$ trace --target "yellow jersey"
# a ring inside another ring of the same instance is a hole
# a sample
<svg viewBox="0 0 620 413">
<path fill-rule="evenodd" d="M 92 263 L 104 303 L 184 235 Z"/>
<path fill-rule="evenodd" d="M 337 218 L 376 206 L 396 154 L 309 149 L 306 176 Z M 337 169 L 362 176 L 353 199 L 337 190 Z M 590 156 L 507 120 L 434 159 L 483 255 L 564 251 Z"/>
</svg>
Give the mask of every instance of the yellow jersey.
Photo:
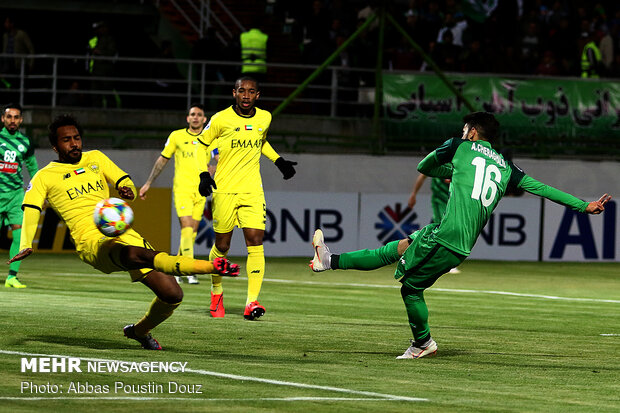
<svg viewBox="0 0 620 413">
<path fill-rule="evenodd" d="M 93 213 L 95 206 L 99 201 L 110 197 L 109 183 L 115 187 L 124 186 L 131 187 L 135 195 L 136 189 L 128 174 L 115 165 L 109 158 L 100 151 L 95 150 L 83 153 L 80 161 L 75 164 L 64 163 L 53 161 L 37 172 L 28 186 L 24 198 L 23 207 L 31 207 L 41 211 L 46 199 L 52 207 L 66 224 L 76 245 L 84 239 L 91 238 L 102 238 L 101 234 L 94 224 Z"/>
<path fill-rule="evenodd" d="M 270 160 L 274 161 L 280 156 L 271 148 L 266 139 L 272 117 L 270 112 L 257 108 L 254 116 L 246 117 L 237 114 L 232 106 L 213 115 L 202 134 L 198 139 L 204 145 L 205 153 L 211 145 L 216 145 L 220 154 L 214 179 L 218 188 L 213 192 L 230 193 L 248 193 L 263 192 L 262 181 L 260 174 L 260 156 L 263 152 Z"/>
<path fill-rule="evenodd" d="M 210 159 L 210 155 L 200 147 L 198 140 L 200 134 L 196 135 L 190 133 L 189 128 L 174 130 L 169 136 L 161 153 L 164 158 L 169 159 L 174 155 L 175 169 L 173 181 L 173 191 L 176 193 L 180 192 L 197 193 L 200 180 L 199 177 L 200 173 L 207 171 L 207 166 Z"/>
</svg>

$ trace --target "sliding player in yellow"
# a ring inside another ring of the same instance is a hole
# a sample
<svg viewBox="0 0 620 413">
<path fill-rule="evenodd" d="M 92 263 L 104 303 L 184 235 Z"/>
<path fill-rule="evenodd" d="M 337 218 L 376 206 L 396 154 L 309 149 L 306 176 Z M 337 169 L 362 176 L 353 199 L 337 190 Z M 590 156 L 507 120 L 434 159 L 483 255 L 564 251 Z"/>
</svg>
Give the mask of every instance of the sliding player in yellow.
<svg viewBox="0 0 620 413">
<path fill-rule="evenodd" d="M 280 157 L 266 140 L 267 134 L 271 121 L 271 114 L 254 106 L 260 95 L 257 81 L 249 77 L 241 77 L 236 82 L 232 93 L 236 104 L 215 114 L 199 138 L 206 150 L 210 150 L 210 146 L 216 146 L 219 151 L 219 159 L 214 179 L 205 171 L 200 176 L 200 193 L 204 196 L 208 196 L 214 187 L 212 202 L 213 224 L 215 235 L 215 243 L 211 250 L 209 258 L 225 257 L 230 247 L 233 229 L 236 225 L 243 230 L 248 253 L 246 268 L 248 279 L 248 290 L 244 318 L 253 320 L 265 314 L 265 308 L 257 301 L 265 270 L 265 262 L 263 245 L 266 217 L 266 208 L 259 163 L 261 153 L 274 162 L 283 174 L 284 179 L 290 179 L 295 173 L 296 162 L 287 161 Z M 225 313 L 223 303 L 223 293 L 221 275 L 213 274 L 210 312 L 213 317 L 223 317 Z"/>
<path fill-rule="evenodd" d="M 174 202 L 181 229 L 179 254 L 190 258 L 194 258 L 194 244 L 199 224 L 203 215 L 206 199 L 198 193 L 199 174 L 206 171 L 209 157 L 206 151 L 200 150 L 197 138 L 203 131 L 206 119 L 203 105 L 198 103 L 192 103 L 186 118 L 188 127 L 174 131 L 170 134 L 160 155 L 156 161 L 146 182 L 140 189 L 139 196 L 144 200 L 151 185 L 163 170 L 173 155 L 175 168 L 173 183 Z M 188 284 L 199 284 L 197 278 L 190 274 L 187 278 Z M 175 277 L 179 283 L 183 282 L 182 276 Z"/>
<path fill-rule="evenodd" d="M 82 153 L 82 131 L 76 120 L 68 115 L 60 115 L 49 125 L 49 140 L 58 158 L 36 173 L 27 189 L 22 207 L 24 211 L 20 250 L 9 262 L 20 261 L 33 253 L 32 246 L 42 208 L 46 199 L 68 227 L 80 259 L 102 272 L 128 271 L 133 282 L 139 281 L 152 290 L 156 296 L 145 315 L 137 322 L 124 327 L 124 336 L 138 341 L 145 349 L 160 350 L 162 346 L 150 335 L 150 330 L 166 320 L 181 303 L 183 296 L 183 291 L 175 280 L 166 274 L 181 275 L 217 273 L 221 275 L 237 276 L 239 272 L 239 266 L 221 258 L 211 262 L 154 251 L 150 244 L 135 231 L 131 229 L 119 237 L 111 238 L 102 235 L 94 225 L 93 212 L 97 202 L 110 196 L 109 184 L 113 185 L 121 198 L 131 200 L 135 198 L 136 189 L 129 176 L 101 152 L 95 150 Z"/>
</svg>

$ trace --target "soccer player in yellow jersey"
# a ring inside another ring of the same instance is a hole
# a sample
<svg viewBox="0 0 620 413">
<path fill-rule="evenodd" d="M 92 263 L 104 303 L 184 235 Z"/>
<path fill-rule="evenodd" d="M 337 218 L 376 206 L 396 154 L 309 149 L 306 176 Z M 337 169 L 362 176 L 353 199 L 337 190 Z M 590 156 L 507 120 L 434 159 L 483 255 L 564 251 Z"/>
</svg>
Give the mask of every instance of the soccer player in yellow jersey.
<svg viewBox="0 0 620 413">
<path fill-rule="evenodd" d="M 82 130 L 76 120 L 68 115 L 60 115 L 49 126 L 49 139 L 59 158 L 37 172 L 28 186 L 22 206 L 24 212 L 20 250 L 9 262 L 20 261 L 33 253 L 32 245 L 42 208 L 46 199 L 68 227 L 80 259 L 103 272 L 128 271 L 133 282 L 139 281 L 152 290 L 156 296 L 145 315 L 137 322 L 124 327 L 124 336 L 138 341 L 145 349 L 160 350 L 162 346 L 150 335 L 150 330 L 166 320 L 180 304 L 183 297 L 183 291 L 175 280 L 167 275 L 213 274 L 236 276 L 239 272 L 239 266 L 224 259 L 206 261 L 180 256 L 171 256 L 166 253 L 156 251 L 135 231 L 130 229 L 121 236 L 113 238 L 103 236 L 96 227 L 93 220 L 93 212 L 97 202 L 110 196 L 109 184 L 113 185 L 121 198 L 131 200 L 135 198 L 136 189 L 129 176 L 101 152 L 95 150 L 82 153 Z"/>
<path fill-rule="evenodd" d="M 217 146 L 219 153 L 219 160 L 214 178 L 204 171 L 200 176 L 200 193 L 205 196 L 209 195 L 213 189 L 212 208 L 215 243 L 210 252 L 209 258 L 225 257 L 230 247 L 232 233 L 235 226 L 243 229 L 248 255 L 246 266 L 248 281 L 248 290 L 244 318 L 253 320 L 265 314 L 265 308 L 257 300 L 261 287 L 265 269 L 263 242 L 266 218 L 266 208 L 259 163 L 261 153 L 274 162 L 283 174 L 284 179 L 290 179 L 295 173 L 296 162 L 286 161 L 276 153 L 266 139 L 271 120 L 271 114 L 254 106 L 260 95 L 257 81 L 249 77 L 241 77 L 236 82 L 232 93 L 235 100 L 235 105 L 216 113 L 209 122 L 199 140 L 208 151 L 211 146 Z M 210 312 L 213 317 L 224 317 L 222 279 L 220 275 L 212 274 L 212 283 Z"/>
<path fill-rule="evenodd" d="M 186 120 L 188 124 L 187 128 L 176 130 L 170 134 L 160 155 L 156 161 L 146 182 L 140 189 L 139 196 L 144 200 L 151 185 L 163 170 L 173 154 L 175 167 L 173 183 L 174 202 L 181 228 L 181 233 L 179 253 L 184 256 L 194 257 L 194 244 L 199 224 L 203 214 L 206 200 L 198 191 L 199 177 L 200 173 L 207 171 L 207 166 L 209 159 L 207 152 L 199 148 L 198 137 L 204 129 L 206 119 L 203 104 L 193 103 L 190 107 Z M 189 284 L 199 284 L 195 276 L 191 275 L 186 277 Z M 179 283 L 183 280 L 180 276 L 176 278 Z"/>
</svg>

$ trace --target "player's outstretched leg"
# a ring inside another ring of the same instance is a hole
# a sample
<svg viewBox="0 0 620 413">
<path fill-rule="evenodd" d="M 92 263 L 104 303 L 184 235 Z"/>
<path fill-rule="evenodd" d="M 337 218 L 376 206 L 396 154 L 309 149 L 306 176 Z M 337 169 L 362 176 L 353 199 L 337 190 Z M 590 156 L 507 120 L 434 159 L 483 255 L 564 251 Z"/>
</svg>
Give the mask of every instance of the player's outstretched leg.
<svg viewBox="0 0 620 413">
<path fill-rule="evenodd" d="M 380 248 L 369 250 L 367 249 L 339 254 L 332 254 L 324 242 L 323 232 L 318 228 L 314 234 L 313 239 L 314 257 L 310 264 L 310 268 L 315 272 L 320 272 L 329 269 L 344 269 L 373 270 L 397 262 L 400 257 L 398 250 L 400 242 L 408 246 L 407 240 L 393 241 Z"/>
</svg>

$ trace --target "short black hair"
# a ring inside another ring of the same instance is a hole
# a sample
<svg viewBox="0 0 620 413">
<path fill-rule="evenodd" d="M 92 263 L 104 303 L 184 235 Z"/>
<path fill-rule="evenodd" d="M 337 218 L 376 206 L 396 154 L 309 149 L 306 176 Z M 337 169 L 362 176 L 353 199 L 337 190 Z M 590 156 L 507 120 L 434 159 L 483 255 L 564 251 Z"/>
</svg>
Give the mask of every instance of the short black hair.
<svg viewBox="0 0 620 413">
<path fill-rule="evenodd" d="M 16 103 L 8 103 L 3 107 L 2 114 L 3 114 L 9 109 L 15 109 L 19 110 L 20 114 L 22 114 L 23 110 L 20 104 Z"/>
<path fill-rule="evenodd" d="M 48 137 L 50 142 L 53 147 L 56 147 L 58 142 L 58 134 L 57 132 L 60 127 L 67 126 L 75 126 L 80 136 L 84 135 L 83 134 L 83 130 L 81 126 L 77 120 L 73 116 L 69 114 L 63 114 L 58 116 L 49 124 L 48 129 L 49 132 Z"/>
<path fill-rule="evenodd" d="M 259 82 L 254 78 L 249 76 L 242 76 L 235 81 L 234 89 L 237 89 L 240 84 L 245 81 L 249 81 L 254 82 L 256 86 L 256 90 L 260 90 L 259 86 Z"/>
<path fill-rule="evenodd" d="M 480 112 L 474 112 L 467 115 L 463 118 L 464 123 L 468 124 L 471 127 L 476 128 L 479 135 L 482 139 L 489 141 L 493 141 L 497 135 L 499 130 L 499 123 L 496 119 L 493 114 L 486 112 L 478 111 Z"/>
<path fill-rule="evenodd" d="M 191 109 L 195 107 L 200 109 L 204 112 L 205 112 L 205 108 L 203 104 L 198 102 L 195 102 L 191 103 L 188 109 L 188 114 Z"/>
</svg>

